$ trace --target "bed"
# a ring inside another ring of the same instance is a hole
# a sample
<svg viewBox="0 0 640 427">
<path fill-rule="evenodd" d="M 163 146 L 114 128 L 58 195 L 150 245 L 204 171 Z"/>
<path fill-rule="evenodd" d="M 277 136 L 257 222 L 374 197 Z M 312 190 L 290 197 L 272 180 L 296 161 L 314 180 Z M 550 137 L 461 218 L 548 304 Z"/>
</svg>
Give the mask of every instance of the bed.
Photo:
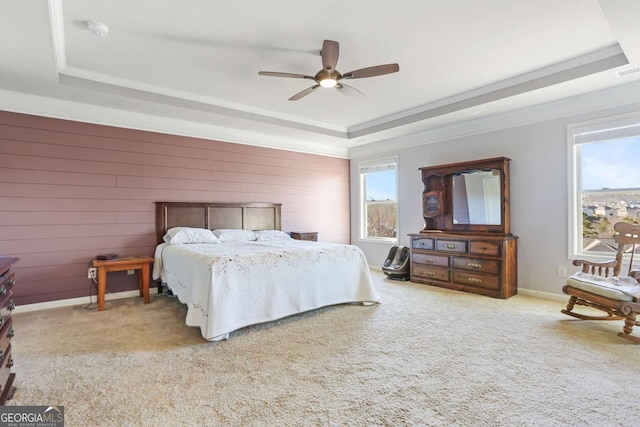
<svg viewBox="0 0 640 427">
<path fill-rule="evenodd" d="M 156 202 L 156 227 L 158 242 L 154 263 L 153 278 L 162 282 L 187 307 L 186 324 L 200 328 L 203 338 L 212 341 L 227 339 L 231 332 L 252 325 L 268 322 L 331 305 L 352 304 L 372 305 L 381 302 L 373 284 L 366 258 L 360 249 L 351 245 L 293 240 L 281 230 L 281 205 L 270 203 L 222 203 Z M 210 240 L 210 230 L 214 230 L 216 238 Z M 165 235 L 172 239 L 170 244 L 164 241 Z"/>
</svg>

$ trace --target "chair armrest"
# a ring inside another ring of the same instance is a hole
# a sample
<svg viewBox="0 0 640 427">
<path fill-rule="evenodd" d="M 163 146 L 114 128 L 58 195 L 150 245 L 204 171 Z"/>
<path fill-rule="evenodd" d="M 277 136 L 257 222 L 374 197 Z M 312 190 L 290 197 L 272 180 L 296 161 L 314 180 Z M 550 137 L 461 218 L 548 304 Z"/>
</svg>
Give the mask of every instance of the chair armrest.
<svg viewBox="0 0 640 427">
<path fill-rule="evenodd" d="M 616 266 L 616 259 L 608 261 L 596 262 L 585 260 L 573 260 L 572 262 L 573 266 L 582 267 L 582 272 L 585 273 L 607 277 L 608 277 L 611 271 L 612 274 Z"/>
</svg>

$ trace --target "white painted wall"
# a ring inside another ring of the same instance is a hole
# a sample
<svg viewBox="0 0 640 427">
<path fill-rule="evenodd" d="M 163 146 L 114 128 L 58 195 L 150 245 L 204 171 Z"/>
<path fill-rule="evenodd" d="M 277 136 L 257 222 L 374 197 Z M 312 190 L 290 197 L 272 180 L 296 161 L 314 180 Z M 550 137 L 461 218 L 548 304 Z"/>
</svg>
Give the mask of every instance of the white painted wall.
<svg viewBox="0 0 640 427">
<path fill-rule="evenodd" d="M 569 124 L 638 111 L 638 105 L 573 116 L 432 143 L 393 151 L 393 140 L 386 145 L 391 148 L 384 153 L 351 158 L 351 212 L 358 212 L 358 162 L 391 155 L 398 155 L 399 240 L 401 245 L 409 245 L 407 234 L 417 232 L 425 225 L 421 215 L 421 193 L 423 189 L 418 167 L 503 156 L 511 159 L 511 232 L 519 237 L 518 246 L 518 285 L 520 289 L 557 294 L 561 294 L 565 279 L 557 276 L 557 266 L 564 266 L 569 274 L 576 270 L 568 258 L 567 143 L 567 128 Z M 380 243 L 361 242 L 358 238 L 360 216 L 354 213 L 351 217 L 352 243 L 362 248 L 372 266 L 381 266 L 391 245 Z"/>
</svg>

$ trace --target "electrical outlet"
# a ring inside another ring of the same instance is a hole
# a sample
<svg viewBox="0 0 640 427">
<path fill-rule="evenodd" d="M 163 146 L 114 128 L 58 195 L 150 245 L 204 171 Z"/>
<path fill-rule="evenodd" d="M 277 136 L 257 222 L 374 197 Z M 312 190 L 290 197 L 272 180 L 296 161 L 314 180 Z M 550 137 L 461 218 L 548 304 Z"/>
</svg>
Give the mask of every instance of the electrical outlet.
<svg viewBox="0 0 640 427">
<path fill-rule="evenodd" d="M 97 268 L 88 268 L 88 278 L 90 279 L 94 279 L 94 281 L 97 277 Z"/>
<path fill-rule="evenodd" d="M 560 277 L 567 277 L 567 273 L 566 268 L 565 266 L 557 266 L 557 276 Z"/>
</svg>

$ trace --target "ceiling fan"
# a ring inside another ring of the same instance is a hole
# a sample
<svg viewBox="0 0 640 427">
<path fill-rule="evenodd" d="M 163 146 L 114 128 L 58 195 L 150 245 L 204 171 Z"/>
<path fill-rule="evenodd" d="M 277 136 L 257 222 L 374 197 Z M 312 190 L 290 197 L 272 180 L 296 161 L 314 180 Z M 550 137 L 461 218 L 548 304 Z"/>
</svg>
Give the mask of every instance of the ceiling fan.
<svg viewBox="0 0 640 427">
<path fill-rule="evenodd" d="M 330 88 L 334 87 L 342 93 L 348 96 L 362 97 L 364 94 L 358 90 L 341 82 L 343 79 L 352 79 L 373 77 L 400 71 L 397 63 L 373 66 L 356 70 L 342 74 L 335 69 L 339 55 L 339 43 L 331 40 L 324 40 L 321 53 L 323 68 L 313 76 L 300 74 L 265 71 L 259 71 L 258 75 L 267 76 L 308 79 L 315 80 L 316 84 L 292 96 L 289 100 L 296 101 L 313 92 L 320 87 Z"/>
</svg>

